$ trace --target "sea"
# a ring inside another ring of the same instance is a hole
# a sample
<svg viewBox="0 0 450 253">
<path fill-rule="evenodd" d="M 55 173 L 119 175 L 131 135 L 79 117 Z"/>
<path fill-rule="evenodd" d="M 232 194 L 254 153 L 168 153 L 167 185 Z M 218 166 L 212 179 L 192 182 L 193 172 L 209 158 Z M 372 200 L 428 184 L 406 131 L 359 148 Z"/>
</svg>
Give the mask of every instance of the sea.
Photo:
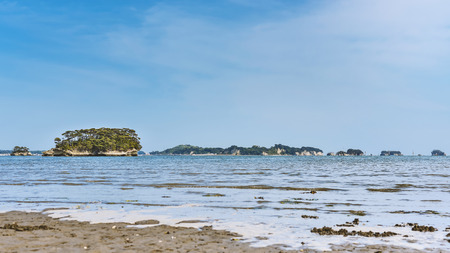
<svg viewBox="0 0 450 253">
<path fill-rule="evenodd" d="M 150 156 L 128 157 L 16 157 L 2 156 L 0 160 L 0 212 L 15 210 L 39 212 L 45 210 L 50 216 L 93 222 L 108 222 L 123 221 L 133 223 L 138 220 L 155 219 L 163 224 L 194 227 L 211 226 L 215 229 L 224 229 L 243 235 L 235 240 L 251 243 L 255 247 L 278 245 L 287 249 L 304 249 L 329 250 L 335 245 L 352 244 L 362 247 L 366 245 L 386 244 L 433 252 L 450 252 L 450 203 L 450 157 L 403 156 L 397 157 L 377 157 L 373 156 L 351 157 L 261 156 Z M 377 237 L 330 235 L 320 235 L 310 231 L 314 228 L 323 228 L 324 226 L 352 231 L 394 232 L 398 234 L 390 237 Z M 435 232 L 414 231 L 409 223 L 436 228 Z"/>
</svg>

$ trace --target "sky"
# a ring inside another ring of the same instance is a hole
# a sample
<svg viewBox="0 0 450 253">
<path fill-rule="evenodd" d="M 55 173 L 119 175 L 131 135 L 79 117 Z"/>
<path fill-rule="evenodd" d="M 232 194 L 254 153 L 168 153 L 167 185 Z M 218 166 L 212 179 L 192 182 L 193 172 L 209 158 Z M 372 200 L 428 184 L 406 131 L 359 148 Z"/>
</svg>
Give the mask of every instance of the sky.
<svg viewBox="0 0 450 253">
<path fill-rule="evenodd" d="M 26 146 L 33 150 L 51 149 L 54 145 L 53 140 L 67 130 L 98 127 L 133 128 L 139 134 L 144 151 L 162 150 L 180 144 L 217 147 L 283 144 L 296 147 L 309 146 L 320 148 L 326 152 L 358 148 L 370 154 L 378 154 L 383 150 L 399 150 L 405 154 L 429 154 L 434 148 L 450 152 L 450 0 L 383 0 L 371 1 L 349 0 L 216 0 L 163 1 L 157 0 L 100 0 L 94 1 L 24 0 L 18 1 L 0 0 L 0 149 L 11 149 L 15 146 Z"/>
</svg>

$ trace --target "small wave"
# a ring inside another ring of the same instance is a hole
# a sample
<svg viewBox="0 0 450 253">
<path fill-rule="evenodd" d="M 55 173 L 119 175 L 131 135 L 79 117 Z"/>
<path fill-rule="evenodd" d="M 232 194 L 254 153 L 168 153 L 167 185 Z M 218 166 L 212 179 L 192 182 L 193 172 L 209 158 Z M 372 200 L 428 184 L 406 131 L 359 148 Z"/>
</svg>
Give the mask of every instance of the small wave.
<svg viewBox="0 0 450 253">
<path fill-rule="evenodd" d="M 85 185 L 87 184 L 81 183 L 62 183 L 62 185 L 73 186 L 78 186 Z"/>
<path fill-rule="evenodd" d="M 426 174 L 424 175 L 429 176 L 444 177 L 450 177 L 450 175 L 446 174 Z"/>
</svg>

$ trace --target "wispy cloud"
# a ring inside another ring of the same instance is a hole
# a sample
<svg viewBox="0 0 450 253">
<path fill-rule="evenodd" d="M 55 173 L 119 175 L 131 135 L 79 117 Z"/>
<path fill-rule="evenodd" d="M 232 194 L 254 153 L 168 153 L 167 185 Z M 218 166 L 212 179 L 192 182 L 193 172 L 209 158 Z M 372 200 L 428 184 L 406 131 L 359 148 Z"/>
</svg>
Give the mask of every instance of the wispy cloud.
<svg viewBox="0 0 450 253">
<path fill-rule="evenodd" d="M 448 60 L 450 52 L 448 47 L 450 20 L 444 11 L 449 4 L 444 1 L 423 2 L 381 1 L 374 3 L 355 1 L 333 1 L 316 7 L 313 11 L 304 12 L 299 8 L 297 15 L 274 20 L 263 19 L 258 23 L 242 24 L 236 27 L 226 22 L 210 22 L 207 17 L 191 16 L 179 9 L 164 5 L 151 8 L 140 26 L 136 27 L 125 27 L 108 34 L 109 54 L 117 60 L 154 67 L 164 66 L 173 74 L 188 75 L 194 78 L 199 74 L 198 81 L 206 79 L 209 85 L 214 85 L 210 78 L 214 78 L 222 85 L 221 80 L 229 80 L 231 85 L 245 86 L 261 85 L 260 77 L 267 78 L 273 84 L 291 89 L 298 88 L 304 89 L 311 85 L 331 88 L 337 86 L 389 88 L 394 91 L 398 87 L 419 85 L 404 74 L 419 71 L 430 73 L 442 71 Z M 275 80 L 282 78 L 282 83 Z"/>
<path fill-rule="evenodd" d="M 15 10 L 18 8 L 17 2 L 13 1 L 0 1 L 0 11 L 5 12 Z"/>
<path fill-rule="evenodd" d="M 270 18 L 262 18 L 256 21 L 236 24 L 228 20 L 212 20 L 206 16 L 193 16 L 179 8 L 163 5 L 149 9 L 143 22 L 138 27 L 127 27 L 108 33 L 108 55 L 116 60 L 160 70 L 176 82 L 183 84 L 186 101 L 200 108 L 208 107 L 223 113 L 234 112 L 234 118 L 251 118 L 253 127 L 257 125 L 273 129 L 281 122 L 286 122 L 290 133 L 303 129 L 327 131 L 331 121 L 336 129 L 348 128 L 357 121 L 362 120 L 361 127 L 370 129 L 373 122 L 387 117 L 395 121 L 395 113 L 413 111 L 417 113 L 449 111 L 450 106 L 447 101 L 430 90 L 450 91 L 441 78 L 432 83 L 423 83 L 427 79 L 436 75 L 447 76 L 445 69 L 450 58 L 449 37 L 450 20 L 446 12 L 450 4 L 445 1 L 379 1 L 375 2 L 355 1 L 325 1 L 306 10 L 301 6 L 292 6 L 289 11 L 284 10 Z M 359 119 L 355 114 L 371 113 L 375 118 L 370 120 Z M 214 101 L 222 101 L 217 105 Z"/>
</svg>

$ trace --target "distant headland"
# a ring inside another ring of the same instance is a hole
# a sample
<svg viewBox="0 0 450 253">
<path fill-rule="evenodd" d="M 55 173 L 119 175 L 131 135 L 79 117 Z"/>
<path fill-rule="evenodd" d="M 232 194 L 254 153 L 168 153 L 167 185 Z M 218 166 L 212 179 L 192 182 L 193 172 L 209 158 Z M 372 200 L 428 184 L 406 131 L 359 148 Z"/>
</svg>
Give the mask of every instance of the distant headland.
<svg viewBox="0 0 450 253">
<path fill-rule="evenodd" d="M 148 155 L 194 155 L 192 156 L 201 155 L 221 155 L 244 156 L 248 155 L 261 156 L 323 156 L 324 154 L 321 149 L 313 147 L 302 147 L 300 148 L 277 144 L 269 148 L 259 146 L 255 145 L 251 147 L 241 147 L 234 145 L 227 148 L 211 147 L 202 147 L 185 144 L 187 145 L 180 145 L 161 151 L 156 151 L 148 153 Z M 361 149 L 347 149 L 347 151 L 329 152 L 326 156 L 365 156 L 366 154 Z M 399 151 L 382 151 L 379 156 L 403 156 L 403 154 Z M 446 156 L 446 154 L 439 150 L 433 150 L 431 153 L 432 156 Z"/>
<path fill-rule="evenodd" d="M 239 147 L 234 145 L 227 148 L 205 148 L 196 146 L 188 145 L 179 145 L 175 147 L 161 151 L 150 152 L 150 155 L 236 155 L 246 155 L 277 156 L 283 155 L 312 156 L 319 156 L 323 155 L 323 151 L 320 149 L 312 147 L 304 147 L 298 148 L 277 144 L 269 148 L 253 145 L 255 146 L 249 147 Z"/>
<path fill-rule="evenodd" d="M 42 156 L 137 156 L 138 152 L 141 148 L 140 139 L 136 133 L 135 130 L 126 128 L 98 128 L 100 129 L 91 128 L 71 131 L 67 131 L 62 134 L 63 138 L 55 138 L 55 147 L 47 151 L 43 152 Z"/>
</svg>

